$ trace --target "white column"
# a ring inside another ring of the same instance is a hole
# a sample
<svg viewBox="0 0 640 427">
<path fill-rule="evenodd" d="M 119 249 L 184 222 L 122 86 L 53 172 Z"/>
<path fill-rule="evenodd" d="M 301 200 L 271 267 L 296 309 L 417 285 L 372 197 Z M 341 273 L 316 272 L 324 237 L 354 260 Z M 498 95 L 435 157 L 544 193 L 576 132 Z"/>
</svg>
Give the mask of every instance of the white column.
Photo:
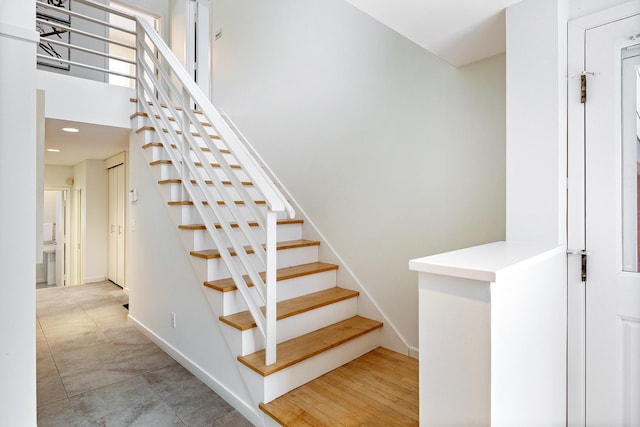
<svg viewBox="0 0 640 427">
<path fill-rule="evenodd" d="M 0 65 L 0 170 L 0 268 L 3 277 L 0 286 L 0 368 L 0 412 L 3 425 L 36 426 L 35 286 L 36 236 L 36 107 L 35 64 L 36 35 L 35 30 L 35 2 L 0 0 L 0 53 L 3 58 Z"/>
</svg>

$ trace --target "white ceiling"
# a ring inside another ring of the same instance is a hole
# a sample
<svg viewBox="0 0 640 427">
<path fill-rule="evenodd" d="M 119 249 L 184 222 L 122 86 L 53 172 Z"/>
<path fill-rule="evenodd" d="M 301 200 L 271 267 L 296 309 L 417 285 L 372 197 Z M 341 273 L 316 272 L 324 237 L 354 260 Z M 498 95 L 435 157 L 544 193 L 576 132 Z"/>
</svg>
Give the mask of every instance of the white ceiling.
<svg viewBox="0 0 640 427">
<path fill-rule="evenodd" d="M 387 26 L 454 66 L 465 65 L 505 51 L 505 28 L 504 9 L 521 0 L 448 0 L 444 1 L 424 0 L 347 0 L 348 2 Z"/>
<path fill-rule="evenodd" d="M 87 159 L 105 159 L 128 148 L 129 133 L 130 129 L 105 126 L 83 123 L 53 119 L 45 119 L 45 148 L 61 149 L 59 153 L 45 151 L 45 165 L 73 165 Z M 62 127 L 75 127 L 81 131 L 77 133 L 69 133 L 62 131 Z"/>
</svg>

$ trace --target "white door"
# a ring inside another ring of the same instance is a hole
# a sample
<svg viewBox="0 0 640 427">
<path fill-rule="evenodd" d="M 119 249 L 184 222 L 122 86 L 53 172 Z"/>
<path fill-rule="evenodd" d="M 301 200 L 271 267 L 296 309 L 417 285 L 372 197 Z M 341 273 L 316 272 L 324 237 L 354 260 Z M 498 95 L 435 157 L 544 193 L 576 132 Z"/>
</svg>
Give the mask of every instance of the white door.
<svg viewBox="0 0 640 427">
<path fill-rule="evenodd" d="M 122 164 L 108 169 L 109 183 L 109 221 L 108 262 L 108 279 L 121 286 L 124 286 L 125 278 L 125 205 L 126 201 L 125 186 L 125 166 Z"/>
<path fill-rule="evenodd" d="M 210 42 L 211 38 L 210 23 L 210 15 L 209 0 L 191 0 L 186 3 L 187 13 L 186 67 L 194 80 L 208 98 L 210 97 Z"/>
<path fill-rule="evenodd" d="M 595 73 L 587 76 L 586 102 L 584 108 L 584 187 L 585 231 L 584 240 L 588 254 L 587 277 L 584 285 L 585 299 L 584 352 L 585 423 L 589 426 L 640 426 L 640 275 L 638 271 L 638 154 L 638 70 L 640 49 L 634 48 L 640 41 L 634 39 L 640 31 L 640 14 L 585 30 L 585 71 Z M 631 131 L 631 138 L 622 138 Z"/>
</svg>

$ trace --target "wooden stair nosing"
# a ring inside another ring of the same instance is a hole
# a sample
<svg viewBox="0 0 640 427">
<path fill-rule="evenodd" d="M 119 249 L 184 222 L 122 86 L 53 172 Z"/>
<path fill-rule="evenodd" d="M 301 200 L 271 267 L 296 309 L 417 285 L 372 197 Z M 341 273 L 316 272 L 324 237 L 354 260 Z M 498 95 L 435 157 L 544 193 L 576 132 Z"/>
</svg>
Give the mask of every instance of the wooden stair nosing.
<svg viewBox="0 0 640 427">
<path fill-rule="evenodd" d="M 137 117 L 143 117 L 148 118 L 149 116 L 147 113 L 143 112 L 136 112 L 130 116 L 130 119 L 133 119 Z M 212 127 L 211 123 L 205 122 L 198 122 L 204 127 Z M 177 122 L 176 118 L 168 115 L 167 120 L 174 122 Z M 157 119 L 161 119 L 161 115 L 155 114 L 155 118 Z M 191 124 L 195 124 L 196 123 L 190 122 Z"/>
<path fill-rule="evenodd" d="M 145 144 L 141 147 L 144 149 L 147 149 L 151 147 L 163 147 L 163 144 L 159 142 L 150 142 Z M 231 154 L 231 150 L 221 148 L 217 150 L 223 154 Z M 207 147 L 200 147 L 203 152 L 210 152 L 211 150 Z M 177 145 L 173 144 L 171 144 L 171 148 L 178 149 Z"/>
<path fill-rule="evenodd" d="M 381 322 L 359 316 L 348 319 L 278 344 L 277 349 L 278 360 L 270 366 L 265 366 L 265 349 L 245 356 L 238 356 L 238 361 L 262 376 L 265 377 L 322 353 L 368 333 L 383 326 Z"/>
<path fill-rule="evenodd" d="M 134 131 L 138 134 L 141 133 L 145 131 L 151 131 L 156 132 L 156 128 L 152 126 L 143 126 Z M 207 134 L 208 137 L 212 139 L 220 139 L 219 135 L 215 135 Z M 199 137 L 203 136 L 200 133 L 196 132 L 191 132 L 192 137 Z M 181 135 L 183 134 L 182 130 L 174 130 L 176 135 Z M 163 127 L 162 132 L 165 133 L 169 133 L 169 130 Z"/>
<path fill-rule="evenodd" d="M 158 181 L 158 184 L 162 185 L 171 184 L 182 184 L 182 180 L 180 179 L 166 179 Z M 242 186 L 253 186 L 253 183 L 250 181 L 241 181 Z M 231 181 L 222 181 L 222 184 L 228 186 L 233 185 Z M 205 184 L 209 185 L 213 185 L 213 181 L 211 180 L 205 180 Z M 189 181 L 194 185 L 196 184 L 196 180 L 192 179 Z"/>
<path fill-rule="evenodd" d="M 277 242 L 276 250 L 282 250 L 306 247 L 313 246 L 319 246 L 321 242 L 301 239 L 288 241 Z M 220 258 L 219 250 L 215 249 L 206 249 L 208 250 L 191 251 L 190 254 L 192 256 L 204 259 L 215 259 Z M 249 245 L 244 247 L 246 254 L 251 254 L 255 252 L 253 250 Z M 235 257 L 236 253 L 235 250 L 230 250 L 230 254 Z"/>
<path fill-rule="evenodd" d="M 156 160 L 149 162 L 150 166 L 154 166 L 162 164 L 173 165 L 173 164 L 172 160 L 164 159 L 160 159 L 162 160 Z M 231 164 L 228 166 L 232 169 L 242 169 L 241 165 Z M 210 163 L 211 167 L 216 168 L 220 168 L 221 166 L 220 164 L 214 163 Z M 203 163 L 199 162 L 194 162 L 195 166 L 197 167 L 201 167 Z"/>
<path fill-rule="evenodd" d="M 179 229 L 184 230 L 189 230 L 193 231 L 202 230 L 206 230 L 206 226 L 203 224 L 184 224 L 178 226 Z M 289 219 L 285 220 L 277 220 L 276 225 L 302 224 L 304 221 L 300 219 Z M 249 221 L 247 224 L 251 227 L 257 227 L 259 226 L 258 222 L 254 221 Z M 233 228 L 237 228 L 240 226 L 234 222 L 229 224 Z M 219 223 L 214 226 L 218 229 L 222 228 Z"/>
<path fill-rule="evenodd" d="M 278 302 L 276 308 L 276 319 L 280 320 L 319 308 L 335 303 L 359 296 L 360 292 L 337 287 L 324 290 L 308 294 L 298 297 Z M 245 331 L 257 327 L 257 326 L 249 310 L 221 317 L 219 317 L 220 321 L 232 327 L 241 331 Z M 265 309 L 261 307 L 263 314 Z"/>
<path fill-rule="evenodd" d="M 193 205 L 193 201 L 169 201 L 168 204 L 170 206 L 191 206 Z M 267 201 L 261 200 L 254 200 L 255 205 L 265 205 Z M 240 200 L 233 202 L 237 205 L 246 205 L 245 201 Z M 225 201 L 217 201 L 217 205 L 223 206 L 225 205 Z M 209 203 L 207 200 L 203 201 L 203 205 L 208 205 Z"/>
<path fill-rule="evenodd" d="M 276 272 L 276 281 L 282 281 L 304 276 L 335 270 L 339 269 L 338 265 L 319 262 L 314 262 L 295 266 L 278 269 Z M 205 282 L 204 286 L 220 292 L 228 292 L 236 290 L 237 288 L 232 278 L 228 278 Z M 244 280 L 250 288 L 254 285 L 248 275 L 244 275 Z M 263 279 L 265 279 L 265 273 L 259 273 Z"/>
</svg>

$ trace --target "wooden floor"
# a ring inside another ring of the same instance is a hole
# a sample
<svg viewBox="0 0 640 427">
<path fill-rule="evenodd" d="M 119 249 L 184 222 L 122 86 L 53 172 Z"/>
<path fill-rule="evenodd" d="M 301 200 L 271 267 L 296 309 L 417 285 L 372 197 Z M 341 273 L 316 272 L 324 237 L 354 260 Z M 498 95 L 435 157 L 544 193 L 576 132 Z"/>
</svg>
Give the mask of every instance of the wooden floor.
<svg viewBox="0 0 640 427">
<path fill-rule="evenodd" d="M 284 426 L 417 426 L 419 422 L 418 379 L 418 360 L 380 347 L 363 356 L 302 386 L 267 404 L 260 405 L 261 409 Z"/>
</svg>

